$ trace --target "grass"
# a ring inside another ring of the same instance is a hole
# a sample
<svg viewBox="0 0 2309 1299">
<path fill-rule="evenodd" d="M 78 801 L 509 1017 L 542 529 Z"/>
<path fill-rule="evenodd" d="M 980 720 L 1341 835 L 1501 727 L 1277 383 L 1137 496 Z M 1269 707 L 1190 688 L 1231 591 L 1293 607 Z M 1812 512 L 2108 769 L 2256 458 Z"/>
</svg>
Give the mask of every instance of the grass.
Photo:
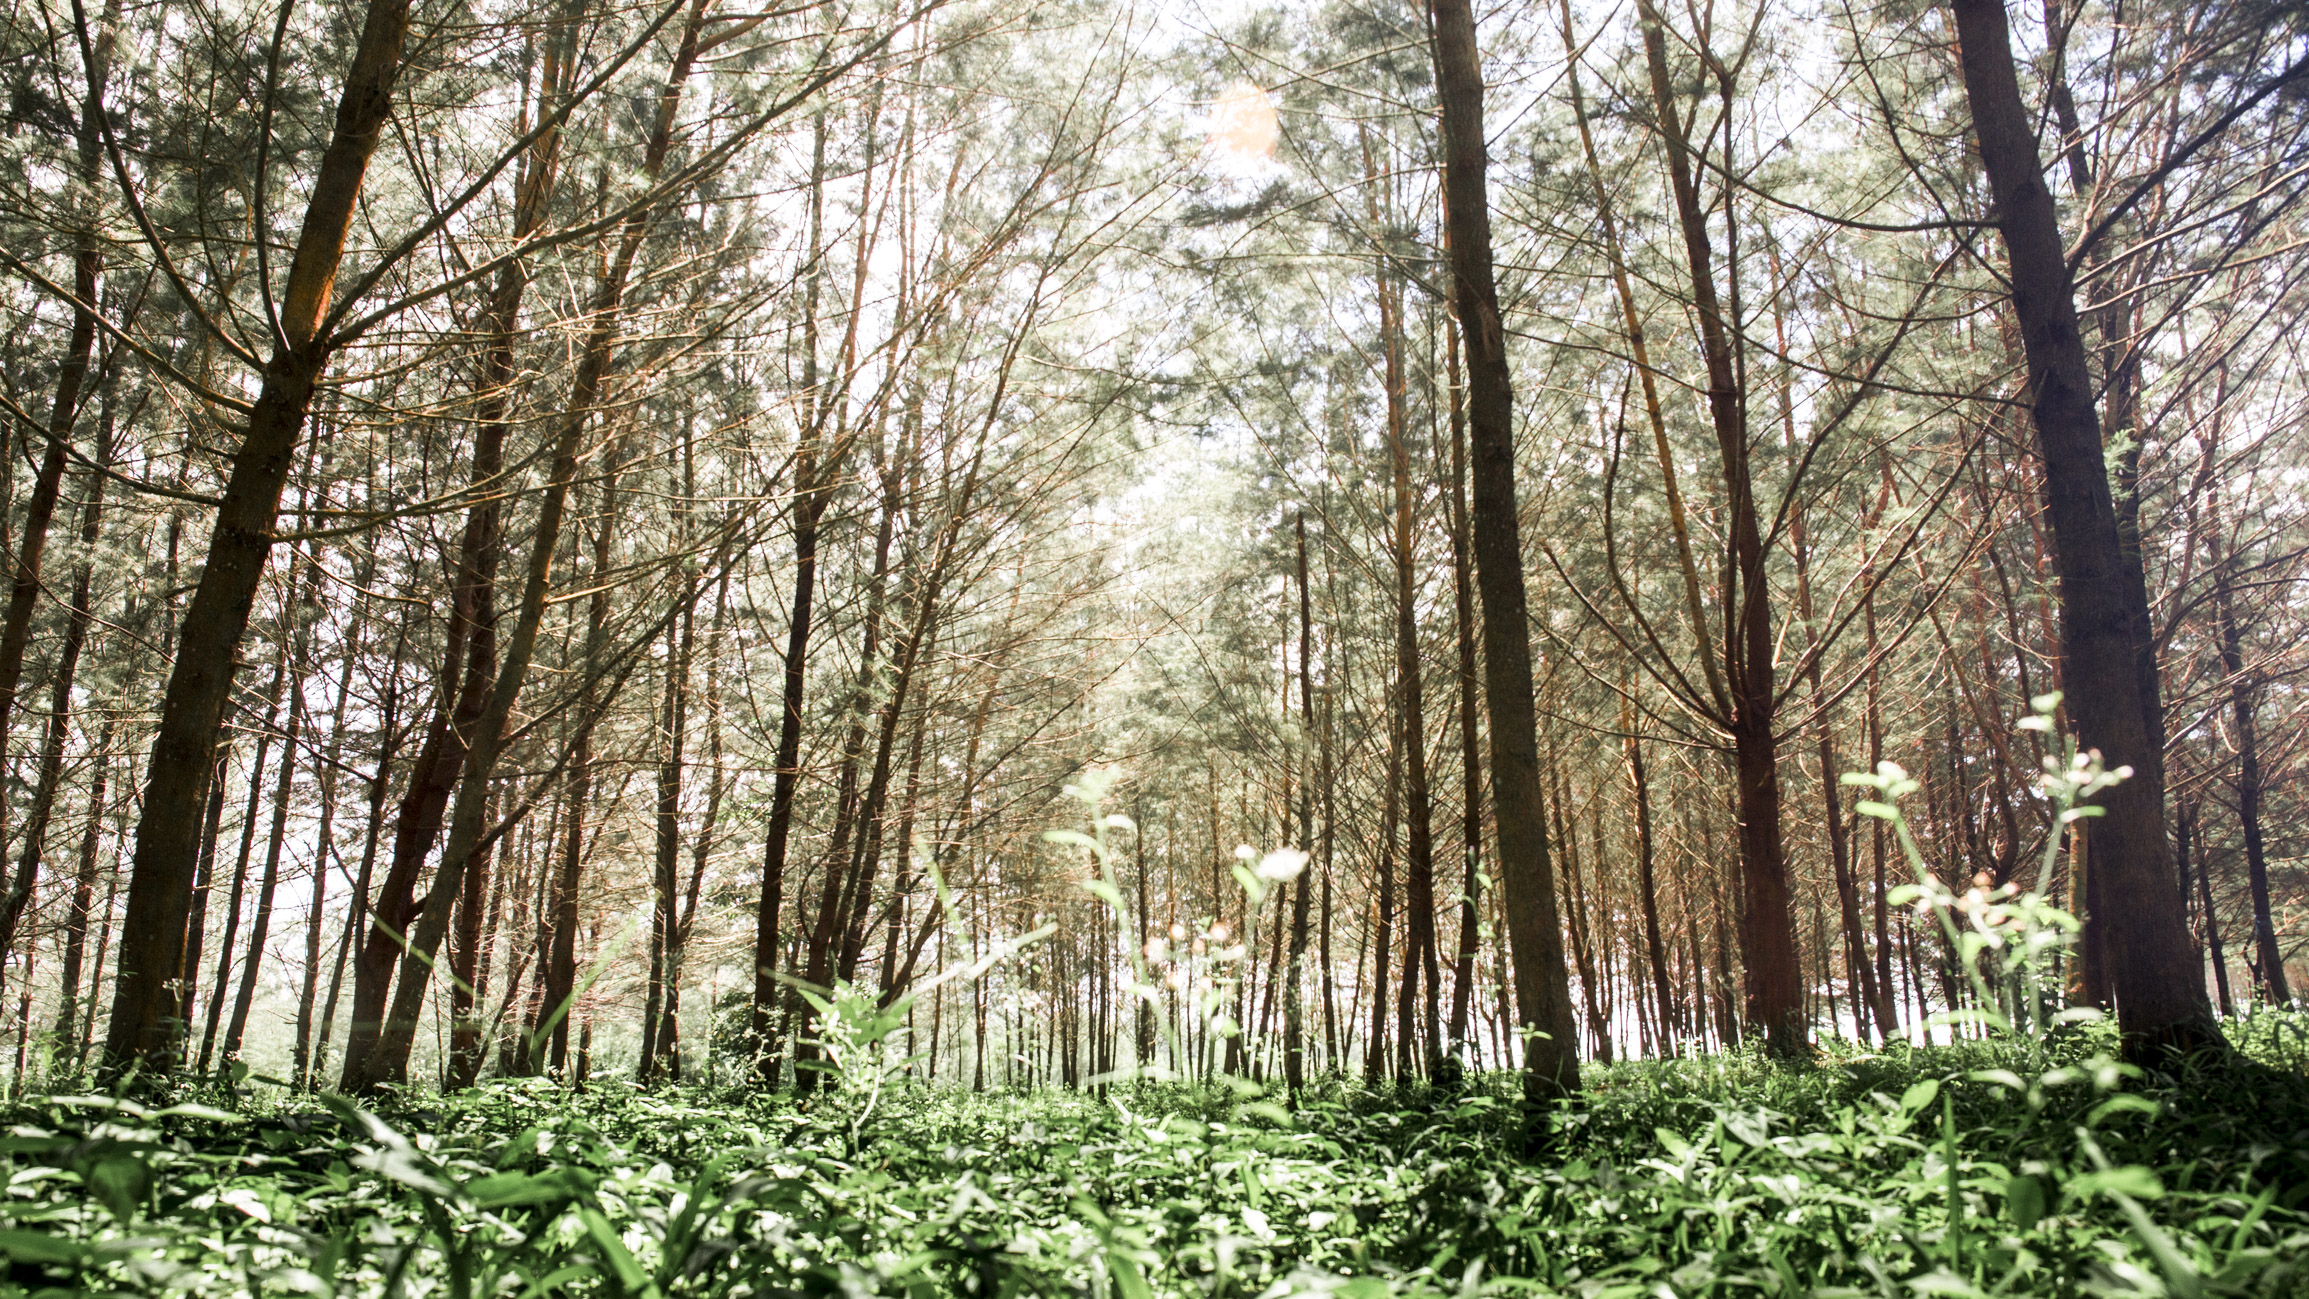
<svg viewBox="0 0 2309 1299">
<path fill-rule="evenodd" d="M 579 1093 L 532 1079 L 366 1112 L 331 1097 L 210 1093 L 156 1109 L 96 1098 L 35 1097 L 9 1114 L 2 1293 L 339 1296 L 718 1295 L 1098 1296 L 1467 1295 L 2300 1295 L 2309 1291 L 2309 1016 L 2266 1013 L 2232 1024 L 2245 1060 L 2150 1080 L 2111 1062 L 2105 1030 L 1919 1050 L 1830 1048 L 1805 1068 L 1739 1055 L 1598 1067 L 1578 1101 L 1541 1114 L 1525 1110 L 1510 1078 L 1481 1077 L 1454 1091 L 1326 1083 L 1287 1109 L 1272 1095 L 1148 1084 L 1089 1094 L 979 1095 L 894 1083 L 859 1123 L 860 1087 L 814 1100 L 597 1084 Z"/>
</svg>

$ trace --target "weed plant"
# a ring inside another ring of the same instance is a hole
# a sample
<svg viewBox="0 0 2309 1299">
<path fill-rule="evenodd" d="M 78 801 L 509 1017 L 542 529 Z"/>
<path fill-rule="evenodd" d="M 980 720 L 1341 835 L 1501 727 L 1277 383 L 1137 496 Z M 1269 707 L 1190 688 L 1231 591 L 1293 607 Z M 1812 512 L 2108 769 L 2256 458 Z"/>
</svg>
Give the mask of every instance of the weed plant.
<svg viewBox="0 0 2309 1299">
<path fill-rule="evenodd" d="M 546 1296 L 908 1296 L 1269 1299 L 1513 1295 L 1688 1299 L 1704 1296 L 2304 1296 L 2309 1285 L 2309 1012 L 2263 1008 L 2226 1026 L 2236 1052 L 2146 1073 L 2117 1059 L 2115 1034 L 2092 1014 L 2062 1009 L 2051 971 L 2076 922 L 2017 888 L 1948 888 L 1916 856 L 1896 804 L 1914 785 L 1891 765 L 1855 778 L 1909 851 L 1919 882 L 1898 897 L 1936 917 L 1973 991 L 1972 1005 L 1937 1017 L 1956 1045 L 1870 1049 L 1832 1041 L 1800 1063 L 1744 1052 L 1590 1067 L 1580 1096 L 1531 1107 L 1513 1075 L 1377 1087 L 1329 1076 L 1291 1097 L 1240 1079 L 1205 1085 L 1150 1070 L 1109 1078 L 1088 1092 L 977 1094 L 921 1084 L 902 1042 L 904 1008 L 847 988 L 804 990 L 820 1009 L 830 1084 L 806 1100 L 743 1091 L 506 1079 L 448 1096 L 409 1094 L 377 1107 L 236 1084 L 163 1103 L 58 1095 L 18 1101 L 7 1116 L 0 1294 L 518 1299 Z M 2084 799 L 2119 777 L 2068 751 L 2048 763 L 2044 788 L 2060 826 L 2092 814 Z M 1121 909 L 1091 781 L 1092 834 L 1058 833 L 1096 860 L 1092 891 Z M 1187 1001 L 1219 1033 L 1229 970 L 1214 957 Z M 1271 853 L 1237 872 L 1253 906 L 1300 862 Z M 1134 960 L 1132 990 L 1153 999 L 1156 971 Z"/>
</svg>

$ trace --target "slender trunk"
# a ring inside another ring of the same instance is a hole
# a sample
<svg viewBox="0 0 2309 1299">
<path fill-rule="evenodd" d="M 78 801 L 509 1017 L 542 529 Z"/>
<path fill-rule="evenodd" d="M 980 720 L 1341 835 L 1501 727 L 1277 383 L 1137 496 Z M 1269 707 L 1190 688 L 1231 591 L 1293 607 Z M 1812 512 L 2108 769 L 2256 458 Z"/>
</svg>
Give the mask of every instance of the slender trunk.
<svg viewBox="0 0 2309 1299">
<path fill-rule="evenodd" d="M 312 1066 L 301 1082 L 314 1087 L 325 1071 L 345 969 L 369 913 L 370 888 L 384 820 L 383 813 L 393 755 L 401 734 L 398 728 L 399 682 L 397 671 L 387 683 L 382 708 L 377 766 L 369 783 L 366 829 L 361 857 L 353 888 L 348 897 L 346 921 L 332 966 L 329 989 L 316 1035 Z M 396 645 L 393 661 L 398 665 L 400 645 Z"/>
<path fill-rule="evenodd" d="M 2178 810 L 2180 821 L 2177 845 L 2183 854 L 2178 863 L 2185 874 L 2189 864 L 2186 852 L 2192 847 L 2196 848 L 2197 876 L 2204 915 L 2207 941 L 2221 1016 L 2231 1017 L 2235 1012 L 2224 947 L 2220 932 L 2207 855 L 2202 849 L 2201 834 L 2194 804 L 2183 804 Z"/>
<path fill-rule="evenodd" d="M 252 1006 L 259 974 L 266 961 L 264 946 L 267 941 L 285 839 L 288 808 L 293 787 L 296 754 L 303 718 L 302 662 L 292 668 L 291 695 L 264 862 L 240 983 L 222 1044 L 219 1066 L 227 1068 L 238 1059 Z"/>
<path fill-rule="evenodd" d="M 1403 776 L 1402 712 L 1393 706 L 1393 691 L 1389 691 L 1389 738 L 1386 782 L 1373 897 L 1374 917 L 1370 932 L 1373 952 L 1371 975 L 1371 1027 L 1365 1055 L 1365 1080 L 1375 1083 L 1386 1076 L 1389 970 L 1391 956 L 1396 902 L 1395 855 Z M 1214 852 L 1218 845 L 1214 830 Z"/>
<path fill-rule="evenodd" d="M 657 209 L 635 210 L 621 226 L 617 246 L 589 308 L 592 327 L 585 340 L 550 457 L 549 484 L 541 502 L 516 621 L 486 705 L 475 726 L 473 744 L 451 813 L 448 840 L 395 981 L 391 1006 L 374 1049 L 363 1059 L 348 1054 L 344 1091 L 365 1092 L 383 1083 L 406 1081 L 407 1063 L 435 954 L 444 940 L 462 878 L 484 838 L 487 786 L 505 742 L 508 724 L 525 680 L 542 620 L 569 491 L 577 473 L 583 435 L 598 405 L 611 370 L 628 279 Z M 664 87 L 640 172 L 645 182 L 655 180 L 671 147 L 672 132 L 683 89 L 695 60 L 708 0 L 692 0 Z"/>
<path fill-rule="evenodd" d="M 68 448 L 94 351 L 97 306 L 104 261 L 95 212 L 85 212 L 88 227 L 75 235 L 72 282 L 71 323 L 58 369 L 42 455 L 24 509 L 22 531 L 13 556 L 9 600 L 0 622 L 0 741 L 5 739 L 20 686 L 33 615 L 42 588 L 41 563 L 68 462 Z M 121 11 L 121 0 L 108 0 L 89 48 L 85 89 L 76 126 L 76 168 L 83 195 L 93 196 L 99 188 L 104 94 Z M 0 956 L 4 956 L 21 903 L 14 903 L 6 917 L 6 932 L 0 932 Z M 100 474 L 83 518 L 92 518 L 102 491 Z M 28 852 L 37 853 L 37 837 L 28 844 Z"/>
<path fill-rule="evenodd" d="M 1656 854 L 1649 775 L 1632 705 L 1622 707 L 1623 751 L 1636 812 L 1638 884 L 1645 928 L 1645 940 L 1663 1032 L 1663 1041 L 1671 1044 L 1679 1021 L 1674 1005 L 1666 945 L 1659 916 L 1655 870 Z"/>
<path fill-rule="evenodd" d="M 211 992 L 195 1072 L 207 1074 L 223 1017 L 225 999 L 232 969 L 248 870 L 254 847 L 256 827 L 263 807 L 264 777 L 283 690 L 287 680 L 290 655 L 284 646 L 276 661 L 276 669 L 268 697 L 268 708 L 261 729 L 262 733 L 248 780 L 248 797 L 241 824 L 240 841 L 227 898 L 225 924 L 218 950 L 215 979 Z"/>
<path fill-rule="evenodd" d="M 1394 617 L 1397 722 L 1403 774 L 1405 845 L 1405 925 L 1402 979 L 1396 993 L 1397 1072 L 1412 1077 L 1419 1065 L 1422 974 L 1428 974 L 1426 1003 L 1434 1005 L 1435 934 L 1432 823 L 1425 745 L 1423 674 L 1418 647 L 1415 518 L 1410 466 L 1401 287 L 1382 261 L 1376 279 L 1388 450 L 1391 462 L 1393 503 Z M 1370 221 L 1383 229 L 1388 218 L 1380 198 L 1383 186 L 1366 133 L 1363 145 Z M 1436 1032 L 1427 1034 L 1427 1050 L 1441 1051 Z M 1377 988 L 1383 1003 L 1389 991 L 1383 981 Z"/>
<path fill-rule="evenodd" d="M 2263 791 L 2255 683 L 2244 665 L 2241 632 L 2232 591 L 2231 564 L 2224 558 L 2216 577 L 2215 590 L 2222 666 L 2228 680 L 2237 758 L 2235 782 L 2239 823 L 2244 844 L 2253 917 L 2255 972 L 2262 993 L 2276 1006 L 2287 1006 L 2291 999 L 2280 946 L 2274 922 L 2261 811 Z M 2105 862 L 2108 855 L 2104 848 L 2099 859 Z"/>
<path fill-rule="evenodd" d="M 1462 798 L 1461 848 L 1463 869 L 1448 1041 L 1451 1054 L 1471 1065 L 1470 1019 L 1478 942 L 1483 826 L 1482 806 L 1483 784 L 1479 748 L 1477 639 L 1466 484 L 1465 417 L 1459 367 L 1460 346 L 1456 319 L 1447 313 L 1445 323 L 1451 430 L 1451 539 L 1458 680 L 1458 700 Z"/>
<path fill-rule="evenodd" d="M 1575 1033 L 1544 820 L 1528 619 L 1516 497 L 1513 398 L 1491 255 L 1481 70 L 1470 0 L 1431 0 L 1436 72 L 1445 160 L 1443 184 L 1452 279 L 1451 294 L 1467 355 L 1474 556 L 1482 605 L 1494 814 L 1520 1021 L 1537 1032 L 1525 1038 L 1524 1062 L 1535 1094 L 1568 1093 L 1579 1087 Z"/>
<path fill-rule="evenodd" d="M 328 862 L 335 852 L 333 835 L 337 793 L 345 733 L 344 723 L 353 670 L 360 648 L 361 605 L 356 604 L 354 625 L 343 646 L 341 663 L 332 706 L 329 734 L 321 764 L 319 796 L 320 807 L 312 864 L 311 896 L 307 911 L 304 969 L 297 1014 L 291 1080 L 300 1087 L 311 1074 L 315 1004 L 318 994 L 328 896 Z M 357 572 L 356 583 L 365 588 L 373 578 L 374 563 L 366 563 Z"/>
<path fill-rule="evenodd" d="M 1327 779 L 1308 770 L 1316 724 L 1312 680 L 1312 612 L 1307 552 L 1305 514 L 1301 511 L 1295 521 L 1295 568 L 1298 592 L 1298 672 L 1302 721 L 1294 755 L 1299 773 L 1296 844 L 1302 852 L 1313 853 L 1314 839 L 1312 787 L 1316 779 Z M 1295 883 L 1290 916 L 1290 939 L 1284 997 L 1286 1082 L 1294 1095 L 1305 1085 L 1303 972 L 1308 944 L 1313 882 L 1310 872 L 1303 867 Z M 1141 944 L 1144 948 L 1144 869 L 1142 861 L 1140 910 L 1142 919 Z"/>
<path fill-rule="evenodd" d="M 650 979 L 643 1028 L 644 1034 L 639 1073 L 646 1080 L 660 1071 L 659 1052 L 670 1052 L 671 1041 L 660 1034 L 671 1022 L 665 1011 L 669 998 L 671 968 L 679 946 L 678 875 L 680 840 L 680 808 L 684 770 L 690 662 L 695 632 L 694 603 L 697 594 L 694 582 L 684 594 L 684 612 L 670 648 L 666 695 L 662 715 L 664 755 L 659 765 L 656 810 L 655 903 Z"/>
<path fill-rule="evenodd" d="M 105 479 L 101 470 L 111 462 L 111 417 L 108 409 L 99 427 L 98 471 L 87 475 L 88 496 L 82 506 L 80 536 L 84 556 L 76 572 L 63 636 L 51 678 L 50 702 L 33 797 L 23 830 L 18 867 L 0 904 L 0 964 L 8 957 L 23 915 L 34 894 L 44 857 L 47 831 L 61 786 L 77 670 L 92 624 L 92 581 L 97 559 L 95 548 L 100 539 Z M 79 954 L 74 952 L 66 957 L 65 997 L 69 1003 L 79 971 Z M 84 932 L 87 895 L 93 886 L 92 878 L 86 886 L 76 886 Z M 6 692 L 0 692 L 0 740 L 5 738 Z M 101 806 L 102 794 L 94 794 L 92 806 Z"/>
<path fill-rule="evenodd" d="M 1665 24 L 1650 0 L 1642 0 L 1640 11 L 1654 109 L 1667 160 L 1708 376 L 1708 405 L 1727 493 L 1727 626 L 1723 649 L 1733 704 L 1729 719 L 1737 789 L 1742 892 L 1741 945 L 1746 964 L 1745 1017 L 1764 1032 L 1769 1050 L 1780 1056 L 1799 1055 L 1809 1050 L 1800 959 L 1782 834 L 1778 774 L 1773 634 L 1764 547 L 1751 476 L 1745 389 L 1732 353 L 1740 322 L 1728 318 L 1719 300 L 1707 217 L 1693 175 L 1692 157 L 1667 62 Z"/>
<path fill-rule="evenodd" d="M 61 996 L 54 1035 L 59 1054 L 66 1058 L 65 1075 L 76 1077 L 82 1063 L 75 1039 L 81 1002 L 80 989 L 91 917 L 108 787 L 115 719 L 107 714 L 97 739 L 89 788 L 87 821 L 80 843 L 78 864 L 67 912 L 62 959 Z M 87 1000 L 94 1002 L 96 988 L 91 984 Z M 98 965 L 90 971 L 100 972 L 101 952 Z"/>
</svg>

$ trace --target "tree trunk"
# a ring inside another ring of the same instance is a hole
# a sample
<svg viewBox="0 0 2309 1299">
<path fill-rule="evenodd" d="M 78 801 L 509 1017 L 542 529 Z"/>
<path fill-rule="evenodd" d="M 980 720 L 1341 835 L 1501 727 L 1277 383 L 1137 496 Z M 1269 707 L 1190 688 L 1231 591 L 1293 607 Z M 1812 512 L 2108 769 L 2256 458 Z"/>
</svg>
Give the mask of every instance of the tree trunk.
<svg viewBox="0 0 2309 1299">
<path fill-rule="evenodd" d="M 2125 563 L 2066 253 L 2018 84 L 2002 0 L 1951 0 L 1974 129 L 2010 264 L 2014 309 L 2024 344 L 2056 553 L 2067 708 L 2084 746 L 2099 751 L 2107 765 L 2153 772 L 2158 756 L 2150 752 L 2149 700 L 2143 698 L 2137 648 L 2150 637 L 2147 593 Z M 2094 829 L 2093 865 L 2109 903 L 2097 919 L 2106 941 L 2121 1033 L 2132 1055 L 2221 1043 L 2181 912 L 2159 789 L 2150 781 L 2128 781 L 2100 796 L 2103 815 Z"/>
<path fill-rule="evenodd" d="M 120 962 L 105 1052 L 107 1070 L 117 1077 L 140 1065 L 150 1075 L 173 1071 L 175 1027 L 184 1017 L 173 982 L 181 962 L 204 803 L 238 649 L 271 549 L 280 500 L 312 397 L 338 341 L 322 328 L 367 166 L 388 116 L 409 20 L 409 0 L 371 0 L 338 104 L 333 134 L 319 164 L 278 313 L 279 343 L 267 366 L 219 506 L 204 568 L 184 618 L 150 761 L 120 942 Z"/>
<path fill-rule="evenodd" d="M 2235 784 L 2239 823 L 2245 850 L 2253 913 L 2255 969 L 2260 989 L 2273 1006 L 2285 1007 L 2291 1001 L 2282 953 L 2274 923 L 2261 812 L 2263 790 L 2255 684 L 2244 665 L 2241 634 L 2232 589 L 2231 564 L 2223 556 L 2215 582 L 2216 610 L 2219 623 L 2221 663 L 2228 681 L 2237 756 Z M 2105 848 L 2099 859 L 2106 863 Z"/>
<path fill-rule="evenodd" d="M 352 1032 L 347 1061 L 373 1050 L 407 931 L 418 910 L 417 882 L 439 837 L 450 799 L 462 774 L 497 668 L 495 590 L 504 551 L 504 494 L 493 486 L 504 471 L 504 450 L 516 381 L 515 354 L 529 270 L 516 258 L 500 268 L 484 309 L 482 363 L 469 481 L 484 492 L 467 511 L 458 546 L 434 710 L 395 818 L 392 858 L 371 909 L 375 916 L 356 957 Z M 524 157 L 516 186 L 510 240 L 519 244 L 541 229 L 557 175 L 562 131 L 549 124 Z M 577 47 L 577 22 L 559 23 L 547 38 L 537 97 L 539 116 L 548 120 L 568 92 Z"/>
<path fill-rule="evenodd" d="M 298 661 L 292 668 L 290 703 L 274 797 L 267 846 L 241 979 L 221 1048 L 220 1067 L 227 1068 L 238 1058 L 252 1006 L 260 969 L 266 961 L 264 945 L 267 940 L 280 869 L 299 738 L 303 719 L 302 652 L 291 656 Z"/>
<path fill-rule="evenodd" d="M 1636 812 L 1638 883 L 1645 928 L 1645 940 L 1664 1037 L 1672 1049 L 1673 1035 L 1679 1022 L 1672 993 L 1666 946 L 1659 917 L 1655 871 L 1656 854 L 1649 777 L 1633 706 L 1622 707 L 1623 751 Z"/>
<path fill-rule="evenodd" d="M 1432 0 L 1434 56 L 1441 113 L 1452 300 L 1467 357 L 1474 552 L 1482 603 L 1494 814 L 1520 1021 L 1535 1033 L 1525 1039 L 1524 1061 L 1535 1095 L 1569 1093 L 1579 1086 L 1574 1024 L 1544 818 L 1527 608 L 1516 498 L 1513 399 L 1491 254 L 1481 68 L 1470 0 Z"/>
<path fill-rule="evenodd" d="M 1382 269 L 1378 287 L 1386 396 L 1388 442 L 1393 474 L 1394 623 L 1398 710 L 1404 768 L 1405 898 L 1403 973 L 1397 996 L 1397 1050 L 1399 1075 L 1410 1077 L 1426 1062 L 1419 1055 L 1423 1028 L 1428 1051 L 1440 1051 L 1437 1008 L 1432 823 L 1425 746 L 1423 673 L 1418 646 L 1416 600 L 1416 540 L 1407 428 L 1400 288 Z M 1427 1012 L 1423 1020 L 1417 1012 L 1423 1003 Z M 1422 998 L 1422 974 L 1427 980 Z"/>
<path fill-rule="evenodd" d="M 1480 870 L 1483 836 L 1483 783 L 1479 749 L 1477 637 L 1466 487 L 1465 417 L 1459 360 L 1460 344 L 1456 319 L 1446 312 L 1445 324 L 1451 436 L 1451 537 L 1462 794 L 1461 846 L 1462 879 L 1447 1050 L 1465 1066 L 1473 1064 L 1470 1019 L 1479 936 Z"/>
<path fill-rule="evenodd" d="M 258 820 L 263 807 L 265 773 L 291 657 L 284 645 L 277 658 L 275 674 L 268 695 L 268 709 L 260 728 L 262 733 L 248 779 L 248 797 L 241 825 L 240 840 L 228 894 L 224 928 L 218 950 L 214 984 L 210 991 L 207 1015 L 197 1060 L 196 1073 L 207 1074 L 222 1021 L 226 994 L 232 971 L 242 906 Z M 284 609 L 283 627 L 291 620 Z"/>
<path fill-rule="evenodd" d="M 617 246 L 589 307 L 592 326 L 585 340 L 550 459 L 549 484 L 541 504 L 516 622 L 486 705 L 474 728 L 474 740 L 452 810 L 448 840 L 394 983 L 391 1006 L 375 1048 L 362 1060 L 348 1054 L 344 1091 L 365 1092 L 381 1084 L 406 1081 L 407 1063 L 434 958 L 444 940 L 464 873 L 483 844 L 488 782 L 505 745 L 507 726 L 525 680 L 543 616 L 568 495 L 578 469 L 582 437 L 595 412 L 612 367 L 627 283 L 657 208 L 636 209 L 621 224 Z M 659 103 L 641 168 L 643 182 L 655 181 L 667 156 L 682 91 L 694 63 L 709 0 L 692 0 Z"/>
<path fill-rule="evenodd" d="M 1745 1017 L 1765 1034 L 1768 1050 L 1783 1057 L 1804 1054 L 1810 1047 L 1803 1002 L 1803 983 L 1781 825 L 1777 756 L 1774 644 L 1764 548 L 1750 469 L 1746 396 L 1732 353 L 1740 322 L 1727 319 L 1717 293 L 1710 237 L 1667 61 L 1665 26 L 1651 0 L 1642 0 L 1640 10 L 1654 110 L 1665 151 L 1707 369 L 1709 413 L 1718 444 L 1726 490 L 1727 576 L 1737 583 L 1727 591 L 1724 657 L 1733 698 L 1730 725 L 1737 790 L 1742 891 L 1741 946 L 1747 966 Z"/>
<path fill-rule="evenodd" d="M 9 600 L 0 624 L 0 741 L 4 741 L 20 684 L 34 610 L 42 587 L 42 557 L 67 465 L 67 451 L 93 354 L 97 306 L 104 259 L 96 227 L 97 213 L 89 211 L 78 214 L 90 224 L 74 236 L 71 321 L 64 354 L 59 363 L 43 452 L 29 495 L 25 498 L 22 532 L 13 557 Z M 121 0 L 107 0 L 92 43 L 75 137 L 78 178 L 84 195 L 94 196 L 100 183 L 101 143 L 105 88 L 121 11 Z M 5 918 L 6 932 L 0 932 L 0 957 L 4 957 L 21 903 L 13 903 Z M 102 493 L 101 475 L 94 475 L 91 500 L 83 519 L 94 519 Z M 37 869 L 37 836 L 26 846 Z"/>
<path fill-rule="evenodd" d="M 115 719 L 108 715 L 99 731 L 89 789 L 87 822 L 81 839 L 78 864 L 67 913 L 62 958 L 61 994 L 54 1036 L 58 1055 L 66 1061 L 62 1074 L 77 1078 L 82 1062 L 77 1036 L 81 1003 L 80 984 L 84 966 L 106 804 Z M 90 972 L 100 975 L 101 952 Z M 92 981 L 86 1000 L 94 1002 L 96 989 Z"/>
<path fill-rule="evenodd" d="M 17 870 L 0 905 L 0 963 L 6 962 L 22 917 L 33 896 L 44 857 L 46 835 L 61 784 L 77 670 L 92 625 L 92 579 L 97 559 L 95 548 L 100 539 L 105 479 L 101 471 L 88 474 L 88 496 L 82 507 L 80 539 L 85 555 L 76 572 L 63 637 L 52 674 L 50 704 L 32 802 L 26 820 Z M 100 423 L 98 466 L 109 467 L 111 460 L 111 419 L 109 409 Z M 68 1008 L 81 965 L 78 952 L 66 955 L 65 997 Z M 81 933 L 85 931 L 85 912 L 93 885 L 92 877 L 84 884 L 76 883 L 75 898 L 80 910 Z M 102 753 L 91 808 L 102 807 Z M 5 738 L 5 695 L 0 693 L 0 740 Z"/>
</svg>

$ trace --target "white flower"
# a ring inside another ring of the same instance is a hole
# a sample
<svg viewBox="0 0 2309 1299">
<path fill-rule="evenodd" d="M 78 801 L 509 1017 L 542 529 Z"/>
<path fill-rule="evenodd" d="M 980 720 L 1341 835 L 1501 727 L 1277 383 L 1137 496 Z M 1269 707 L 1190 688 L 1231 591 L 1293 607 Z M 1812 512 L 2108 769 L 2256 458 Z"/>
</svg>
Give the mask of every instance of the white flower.
<svg viewBox="0 0 2309 1299">
<path fill-rule="evenodd" d="M 1286 882 L 1299 876 L 1306 867 L 1310 855 L 1296 848 L 1279 848 L 1266 853 L 1254 869 L 1254 874 L 1260 879 L 1269 881 Z"/>
</svg>

